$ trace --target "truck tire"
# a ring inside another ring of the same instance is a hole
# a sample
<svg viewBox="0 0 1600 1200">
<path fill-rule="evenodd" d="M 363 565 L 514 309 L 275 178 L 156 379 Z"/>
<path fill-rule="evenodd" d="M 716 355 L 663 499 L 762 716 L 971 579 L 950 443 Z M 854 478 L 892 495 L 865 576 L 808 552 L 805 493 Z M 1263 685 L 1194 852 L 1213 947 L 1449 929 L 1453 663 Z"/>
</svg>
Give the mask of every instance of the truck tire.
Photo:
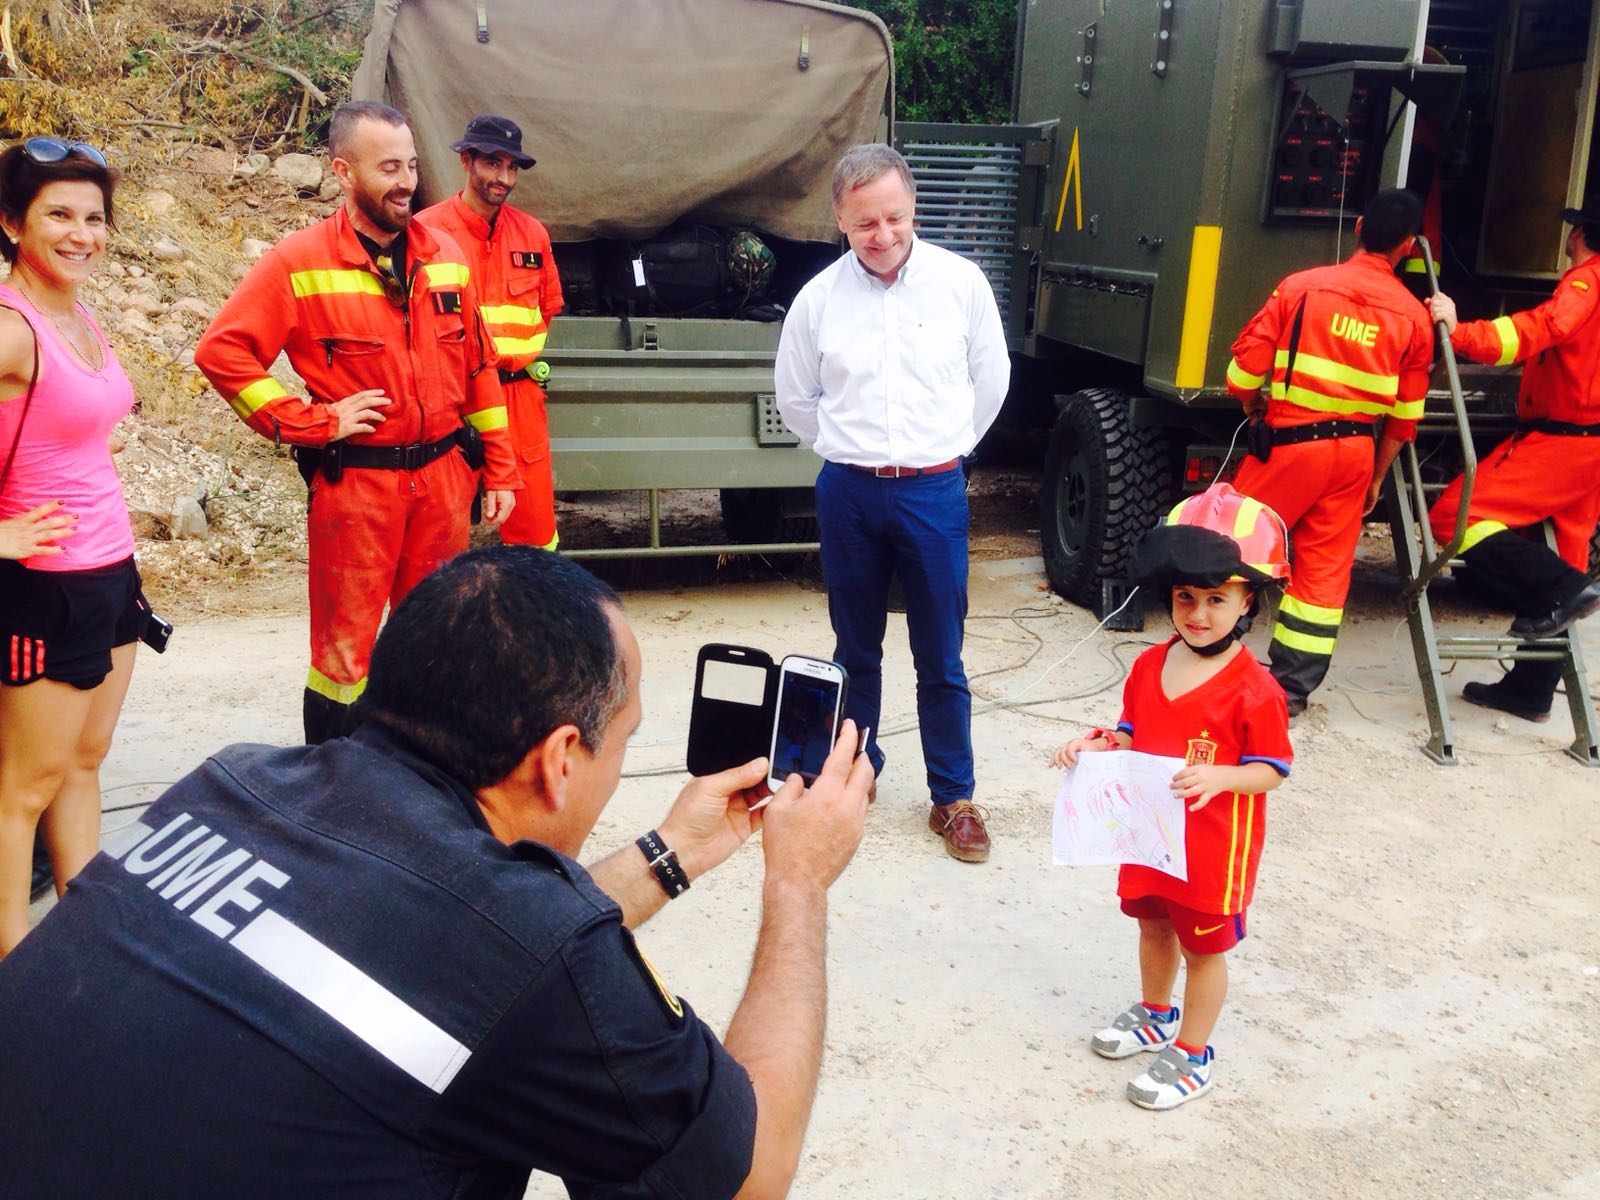
<svg viewBox="0 0 1600 1200">
<path fill-rule="evenodd" d="M 755 544 L 779 542 L 815 542 L 819 540 L 819 529 L 815 511 L 814 494 L 810 488 L 726 488 L 720 490 L 720 503 L 724 529 L 730 543 Z"/>
<path fill-rule="evenodd" d="M 1090 389 L 1070 395 L 1059 413 L 1047 445 L 1041 501 L 1041 534 L 1043 558 L 1051 587 L 1068 600 L 1097 611 L 1103 579 L 1123 576 L 1136 541 L 1156 523 L 1177 488 L 1170 446 L 1163 431 L 1135 429 L 1130 420 L 1128 395 L 1114 389 Z"/>
</svg>

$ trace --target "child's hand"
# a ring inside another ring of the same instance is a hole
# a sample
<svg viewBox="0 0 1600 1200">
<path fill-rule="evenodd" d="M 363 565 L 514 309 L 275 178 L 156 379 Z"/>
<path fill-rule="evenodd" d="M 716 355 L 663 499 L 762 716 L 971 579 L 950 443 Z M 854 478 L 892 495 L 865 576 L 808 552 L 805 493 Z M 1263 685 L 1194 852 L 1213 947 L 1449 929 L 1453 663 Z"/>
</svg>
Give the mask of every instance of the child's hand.
<svg viewBox="0 0 1600 1200">
<path fill-rule="evenodd" d="M 1197 812 L 1204 808 L 1214 796 L 1228 789 L 1228 768 L 1210 764 L 1184 766 L 1174 776 L 1171 783 L 1173 795 L 1180 799 L 1199 798 L 1188 807 L 1188 811 Z"/>
<path fill-rule="evenodd" d="M 1078 755 L 1086 748 L 1100 748 L 1098 743 L 1084 737 L 1079 737 L 1073 739 L 1059 748 L 1055 753 L 1050 761 L 1050 765 L 1054 768 L 1070 768 L 1075 766 Z"/>
<path fill-rule="evenodd" d="M 1104 730 L 1095 730 L 1089 734 L 1075 738 L 1058 749 L 1052 758 L 1050 765 L 1056 768 L 1071 768 L 1075 766 L 1078 755 L 1086 750 L 1095 752 L 1118 749 L 1120 744 L 1114 733 Z"/>
</svg>

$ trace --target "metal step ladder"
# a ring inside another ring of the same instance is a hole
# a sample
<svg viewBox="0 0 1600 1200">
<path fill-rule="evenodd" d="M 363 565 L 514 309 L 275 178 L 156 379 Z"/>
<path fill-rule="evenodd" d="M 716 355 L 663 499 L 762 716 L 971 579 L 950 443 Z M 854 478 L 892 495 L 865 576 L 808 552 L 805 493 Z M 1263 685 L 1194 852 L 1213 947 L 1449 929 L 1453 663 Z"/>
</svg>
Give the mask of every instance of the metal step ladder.
<svg viewBox="0 0 1600 1200">
<path fill-rule="evenodd" d="M 1462 453 L 1462 492 L 1454 530 L 1448 545 L 1437 546 L 1427 516 L 1431 495 L 1443 490 L 1443 485 L 1425 484 L 1414 442 L 1404 446 L 1391 468 L 1390 521 L 1408 625 L 1432 735 L 1421 751 L 1438 764 L 1456 765 L 1453 729 L 1440 668 L 1441 660 L 1497 659 L 1559 661 L 1576 737 L 1565 753 L 1587 766 L 1600 767 L 1595 715 L 1576 627 L 1553 639 L 1523 640 L 1507 634 L 1441 636 L 1435 628 L 1427 590 L 1446 568 L 1462 565 L 1458 554 L 1466 533 L 1477 459 L 1455 355 L 1441 328 L 1440 332 L 1456 432 Z M 1425 239 L 1419 238 L 1431 291 L 1438 292 L 1433 260 Z M 1547 545 L 1554 549 L 1553 526 L 1547 520 L 1543 527 Z"/>
</svg>

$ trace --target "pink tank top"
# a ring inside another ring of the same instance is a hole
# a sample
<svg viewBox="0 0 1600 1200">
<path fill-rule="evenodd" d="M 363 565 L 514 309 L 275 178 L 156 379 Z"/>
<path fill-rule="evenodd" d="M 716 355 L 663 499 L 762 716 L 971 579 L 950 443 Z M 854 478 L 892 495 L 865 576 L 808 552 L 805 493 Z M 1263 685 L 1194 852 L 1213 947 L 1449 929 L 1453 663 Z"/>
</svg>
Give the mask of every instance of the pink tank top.
<svg viewBox="0 0 1600 1200">
<path fill-rule="evenodd" d="M 133 388 L 97 324 L 81 309 L 102 350 L 103 368 L 94 372 L 62 341 L 53 324 L 13 287 L 0 283 L 0 304 L 15 309 L 27 319 L 38 341 L 38 365 L 31 406 L 23 423 L 24 396 L 0 403 L 0 464 L 4 463 L 22 421 L 21 437 L 0 500 L 0 520 L 12 517 L 55 499 L 63 501 L 63 510 L 78 515 L 77 531 L 59 543 L 62 553 L 23 559 L 25 567 L 48 571 L 73 571 L 110 565 L 132 556 L 134 543 L 127 505 L 107 442 L 112 429 L 134 406 Z"/>
</svg>

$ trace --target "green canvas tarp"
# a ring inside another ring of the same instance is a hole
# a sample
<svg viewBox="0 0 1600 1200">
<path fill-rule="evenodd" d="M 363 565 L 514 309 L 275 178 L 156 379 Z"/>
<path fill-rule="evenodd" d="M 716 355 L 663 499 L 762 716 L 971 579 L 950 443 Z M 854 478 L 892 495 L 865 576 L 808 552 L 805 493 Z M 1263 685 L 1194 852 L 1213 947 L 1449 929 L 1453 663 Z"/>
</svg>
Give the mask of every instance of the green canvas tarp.
<svg viewBox="0 0 1600 1200">
<path fill-rule="evenodd" d="M 556 241 L 648 236 L 680 218 L 754 227 L 781 237 L 823 242 L 837 238 L 828 191 L 832 167 L 845 148 L 885 137 L 892 89 L 893 53 L 886 29 L 872 14 L 811 0 L 379 0 L 353 87 L 354 97 L 388 102 L 405 113 L 417 139 L 423 198 L 431 202 L 460 189 L 462 172 L 450 147 L 474 113 L 493 112 L 518 121 L 537 166 L 523 175 L 511 201 L 543 220 Z"/>
</svg>

